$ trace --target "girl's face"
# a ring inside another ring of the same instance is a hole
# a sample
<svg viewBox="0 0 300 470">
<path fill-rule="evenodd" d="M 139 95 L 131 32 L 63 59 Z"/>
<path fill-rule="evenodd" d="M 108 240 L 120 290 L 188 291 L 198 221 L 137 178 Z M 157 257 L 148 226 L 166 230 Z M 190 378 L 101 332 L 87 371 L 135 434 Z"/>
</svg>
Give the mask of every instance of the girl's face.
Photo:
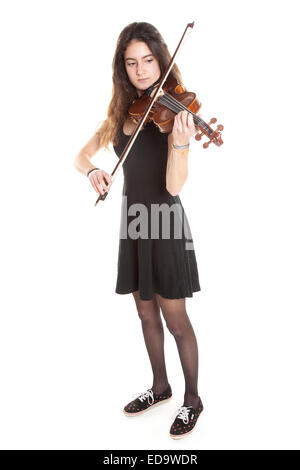
<svg viewBox="0 0 300 470">
<path fill-rule="evenodd" d="M 141 93 L 159 79 L 161 73 L 158 60 L 154 56 L 146 43 L 138 40 L 132 40 L 127 47 L 124 54 L 124 61 L 129 80 L 136 89 L 139 97 Z"/>
</svg>

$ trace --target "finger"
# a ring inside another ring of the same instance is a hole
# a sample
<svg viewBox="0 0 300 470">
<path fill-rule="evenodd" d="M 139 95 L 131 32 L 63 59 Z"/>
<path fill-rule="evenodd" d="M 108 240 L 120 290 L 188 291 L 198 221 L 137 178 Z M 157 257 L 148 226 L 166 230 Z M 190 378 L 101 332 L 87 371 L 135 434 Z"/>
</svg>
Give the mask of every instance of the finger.
<svg viewBox="0 0 300 470">
<path fill-rule="evenodd" d="M 184 110 L 179 113 L 181 122 L 183 129 L 187 124 L 187 112 L 188 111 Z"/>
<path fill-rule="evenodd" d="M 107 191 L 108 191 L 108 185 L 106 183 L 104 178 L 102 178 L 101 183 L 103 188 Z"/>
<path fill-rule="evenodd" d="M 176 127 L 177 130 L 180 134 L 182 131 L 182 123 L 180 114 L 182 113 L 180 113 L 175 117 Z"/>
<path fill-rule="evenodd" d="M 194 128 L 194 123 L 193 116 L 189 111 L 187 119 L 187 126 L 190 128 Z"/>
<path fill-rule="evenodd" d="M 184 122 L 187 129 L 190 128 L 192 120 L 191 121 L 192 116 L 190 112 L 186 110 L 185 111 Z"/>
<path fill-rule="evenodd" d="M 101 177 L 96 174 L 97 183 L 96 181 L 96 183 L 100 193 L 103 194 L 102 184 Z"/>
<path fill-rule="evenodd" d="M 93 187 L 95 191 L 99 194 L 101 194 L 97 184 L 94 179 L 94 178 L 91 177 L 90 180 Z"/>
<path fill-rule="evenodd" d="M 186 133 L 187 129 L 187 113 L 186 111 L 182 111 L 180 114 L 180 121 L 181 131 L 182 133 Z"/>
<path fill-rule="evenodd" d="M 107 189 L 108 189 L 112 182 L 111 179 L 110 174 L 109 176 L 106 172 L 104 175 L 105 180 L 104 178 L 104 180 L 106 184 Z"/>
<path fill-rule="evenodd" d="M 98 183 L 97 186 L 99 194 L 103 195 L 104 191 L 101 184 Z"/>
<path fill-rule="evenodd" d="M 112 179 L 111 175 L 110 175 L 106 173 L 105 172 L 105 176 L 107 177 L 107 182 L 110 184 L 112 184 Z"/>
</svg>

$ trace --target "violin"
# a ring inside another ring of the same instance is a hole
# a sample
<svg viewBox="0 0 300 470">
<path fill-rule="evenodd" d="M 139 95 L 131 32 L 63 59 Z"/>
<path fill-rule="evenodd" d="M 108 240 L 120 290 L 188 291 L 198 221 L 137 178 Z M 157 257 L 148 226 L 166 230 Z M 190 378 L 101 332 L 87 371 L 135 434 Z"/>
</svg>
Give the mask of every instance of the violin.
<svg viewBox="0 0 300 470">
<path fill-rule="evenodd" d="M 196 126 L 201 127 L 195 135 L 195 139 L 199 142 L 204 134 L 209 138 L 209 142 L 205 142 L 202 146 L 207 149 L 211 142 L 218 146 L 222 144 L 221 132 L 224 127 L 220 123 L 215 131 L 209 126 L 218 120 L 213 117 L 208 124 L 195 114 L 200 110 L 202 104 L 197 99 L 195 93 L 187 91 L 183 85 L 180 85 L 174 77 L 169 75 L 163 86 L 161 91 L 158 95 L 157 99 L 152 106 L 144 123 L 142 129 L 149 121 L 153 121 L 162 133 L 170 133 L 173 128 L 175 115 L 184 110 L 186 110 L 193 115 L 193 120 Z M 131 104 L 128 110 L 129 118 L 137 125 L 143 116 L 150 102 L 159 79 L 157 82 L 144 91 L 142 95 Z"/>
</svg>

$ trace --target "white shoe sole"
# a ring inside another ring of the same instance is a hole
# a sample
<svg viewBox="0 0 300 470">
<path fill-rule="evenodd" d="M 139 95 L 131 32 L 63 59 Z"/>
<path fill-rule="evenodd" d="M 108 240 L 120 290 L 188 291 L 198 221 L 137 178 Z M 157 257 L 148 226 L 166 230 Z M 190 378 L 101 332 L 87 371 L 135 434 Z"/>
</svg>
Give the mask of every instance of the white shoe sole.
<svg viewBox="0 0 300 470">
<path fill-rule="evenodd" d="M 177 440 L 185 437 L 191 434 L 194 430 L 196 426 L 196 424 L 193 429 L 188 432 L 181 435 L 175 435 L 169 434 L 171 438 L 176 440 L 177 438 Z"/>
<path fill-rule="evenodd" d="M 138 411 L 139 412 L 130 413 L 126 412 L 123 408 L 123 412 L 126 416 L 130 416 L 130 417 L 139 415 L 157 406 L 165 403 L 169 401 L 172 397 L 172 396 L 168 398 L 158 402 L 150 406 L 144 410 Z"/>
</svg>

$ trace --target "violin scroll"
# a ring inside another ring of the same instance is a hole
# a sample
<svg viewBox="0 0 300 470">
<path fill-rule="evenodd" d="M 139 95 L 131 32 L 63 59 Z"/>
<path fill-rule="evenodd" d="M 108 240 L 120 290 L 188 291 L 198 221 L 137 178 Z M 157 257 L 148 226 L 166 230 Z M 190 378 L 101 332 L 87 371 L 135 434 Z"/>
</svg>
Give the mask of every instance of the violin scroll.
<svg viewBox="0 0 300 470">
<path fill-rule="evenodd" d="M 218 125 L 216 130 L 214 130 L 209 126 L 212 124 L 216 123 L 217 119 L 215 118 L 211 118 L 210 122 L 205 126 L 205 132 L 202 128 L 195 136 L 195 140 L 200 141 L 203 135 L 206 135 L 209 139 L 209 141 L 204 143 L 202 147 L 206 149 L 213 142 L 215 145 L 219 146 L 223 144 L 223 141 L 221 137 L 221 132 L 224 128 L 225 127 L 221 124 Z"/>
</svg>

